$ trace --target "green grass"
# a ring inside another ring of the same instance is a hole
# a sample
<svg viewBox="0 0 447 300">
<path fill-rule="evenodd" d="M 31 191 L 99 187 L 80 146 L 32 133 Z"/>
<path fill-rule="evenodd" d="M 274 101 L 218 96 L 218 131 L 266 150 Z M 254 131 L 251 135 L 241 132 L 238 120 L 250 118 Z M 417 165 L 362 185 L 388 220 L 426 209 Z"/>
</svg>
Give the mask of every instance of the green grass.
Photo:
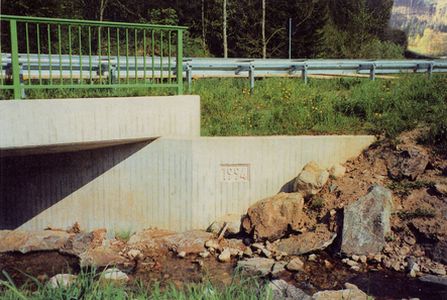
<svg viewBox="0 0 447 300">
<path fill-rule="evenodd" d="M 47 284 L 43 284 L 35 279 L 31 278 L 29 283 L 21 287 L 16 287 L 11 280 L 0 281 L 0 300 L 7 300 L 18 299 L 45 300 L 50 299 L 54 300 L 61 299 L 131 299 L 161 299 L 165 300 L 178 299 L 226 299 L 230 300 L 239 299 L 253 300 L 260 299 L 271 299 L 271 292 L 268 287 L 256 278 L 243 278 L 239 276 L 234 277 L 233 283 L 227 286 L 217 286 L 206 280 L 202 283 L 188 284 L 181 288 L 177 287 L 173 284 L 169 284 L 165 287 L 161 287 L 157 284 L 147 285 L 141 282 L 137 282 L 129 285 L 117 285 L 99 280 L 100 275 L 93 272 L 81 272 L 75 282 L 67 288 L 51 288 Z"/>
<path fill-rule="evenodd" d="M 409 220 L 417 218 L 434 218 L 436 215 L 434 210 L 421 208 L 417 208 L 416 210 L 412 211 L 406 211 L 398 212 L 398 216 L 403 220 Z"/>
<path fill-rule="evenodd" d="M 413 181 L 404 180 L 400 181 L 394 181 L 386 186 L 401 196 L 406 196 L 410 195 L 413 190 L 424 188 L 433 188 L 435 184 L 434 182 L 428 181 L 423 181 L 419 180 Z"/>
<path fill-rule="evenodd" d="M 426 126 L 429 131 L 421 140 L 426 143 L 438 145 L 440 149 L 447 149 L 447 75 L 436 75 L 430 81 L 425 74 L 398 75 L 399 79 L 379 79 L 373 81 L 363 78 L 310 79 L 307 86 L 298 78 L 272 78 L 256 80 L 255 95 L 249 95 L 248 79 L 194 79 L 192 93 L 201 95 L 202 135 L 207 136 L 286 135 L 317 134 L 382 134 L 392 138 L 403 131 L 412 129 L 418 126 Z M 70 98 L 79 97 L 165 95 L 174 94 L 175 90 L 150 89 L 128 90 L 124 89 L 80 90 L 30 91 L 29 98 Z"/>
<path fill-rule="evenodd" d="M 120 229 L 115 231 L 115 238 L 122 241 L 126 242 L 129 241 L 130 237 L 132 236 L 134 232 L 130 229 Z"/>
</svg>

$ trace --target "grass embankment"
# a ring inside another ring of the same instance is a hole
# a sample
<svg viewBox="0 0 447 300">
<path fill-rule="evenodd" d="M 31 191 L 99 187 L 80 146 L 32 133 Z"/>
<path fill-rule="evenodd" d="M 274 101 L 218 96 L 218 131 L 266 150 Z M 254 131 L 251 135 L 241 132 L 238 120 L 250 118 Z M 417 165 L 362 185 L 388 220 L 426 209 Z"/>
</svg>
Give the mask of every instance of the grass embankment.
<svg viewBox="0 0 447 300">
<path fill-rule="evenodd" d="M 238 80 L 199 80 L 194 83 L 194 93 L 202 96 L 202 135 L 288 135 L 311 134 L 352 134 L 356 133 L 383 134 L 392 137 L 403 131 L 422 125 L 431 129 L 425 141 L 447 147 L 447 76 L 438 76 L 429 81 L 426 76 L 410 75 L 398 79 L 370 81 L 366 79 L 352 78 L 343 78 L 328 80 L 311 80 L 307 86 L 296 79 L 270 79 L 257 81 L 254 95 L 250 96 L 245 82 Z"/>
<path fill-rule="evenodd" d="M 19 288 L 13 285 L 12 280 L 6 281 L 0 281 L 0 300 L 6 300 L 21 299 L 26 300 L 71 299 L 112 299 L 116 300 L 133 299 L 158 299 L 163 300 L 180 299 L 235 300 L 233 299 L 252 300 L 263 299 L 265 300 L 272 299 L 272 292 L 266 285 L 254 278 L 244 278 L 236 276 L 233 283 L 227 286 L 220 286 L 214 285 L 207 281 L 195 284 L 188 284 L 183 287 L 178 287 L 173 284 L 163 288 L 156 284 L 148 285 L 141 282 L 137 282 L 130 285 L 124 286 L 120 284 L 108 282 L 100 279 L 101 275 L 93 272 L 85 273 L 80 273 L 74 283 L 67 287 L 52 288 L 47 284 L 43 284 L 34 278 L 30 278 L 29 283 Z"/>
<path fill-rule="evenodd" d="M 202 135 L 211 136 L 328 134 L 382 134 L 392 137 L 403 131 L 419 126 L 424 126 L 430 129 L 424 142 L 435 144 L 442 148 L 447 148 L 447 75 L 439 75 L 430 80 L 424 75 L 411 74 L 395 79 L 379 79 L 375 81 L 359 78 L 311 79 L 307 86 L 300 79 L 276 78 L 257 80 L 254 95 L 250 95 L 246 79 L 206 79 L 194 80 L 192 93 L 201 95 Z M 29 91 L 29 98 L 64 98 L 106 96 L 121 96 L 164 95 L 173 94 L 173 91 L 140 89 L 140 90 L 80 90 Z"/>
</svg>

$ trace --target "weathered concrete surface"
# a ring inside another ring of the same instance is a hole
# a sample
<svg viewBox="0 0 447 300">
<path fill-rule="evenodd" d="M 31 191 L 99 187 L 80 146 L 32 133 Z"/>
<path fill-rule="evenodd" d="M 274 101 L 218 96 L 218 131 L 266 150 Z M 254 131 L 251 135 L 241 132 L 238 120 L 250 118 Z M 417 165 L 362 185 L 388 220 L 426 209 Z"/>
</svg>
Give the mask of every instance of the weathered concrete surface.
<svg viewBox="0 0 447 300">
<path fill-rule="evenodd" d="M 74 99 L 0 101 L 0 153 L 6 151 L 10 153 L 14 150 L 25 150 L 29 153 L 33 153 L 32 149 L 35 148 L 35 153 L 48 153 L 46 146 L 55 151 L 60 146 L 64 152 L 72 146 L 76 149 L 87 143 L 91 147 L 97 143 L 123 140 L 147 138 L 154 138 L 162 136 L 200 136 L 200 98 L 196 96 L 172 96 L 170 97 L 149 97 Z"/>
<path fill-rule="evenodd" d="M 228 213 L 244 214 L 249 206 L 259 200 L 277 194 L 286 183 L 291 181 L 307 162 L 314 160 L 323 167 L 328 168 L 337 163 L 341 163 L 357 155 L 375 140 L 372 136 L 303 136 L 289 137 L 160 138 L 156 140 L 82 151 L 66 153 L 0 158 L 2 169 L 0 181 L 0 228 L 42 229 L 49 226 L 53 228 L 70 226 L 77 221 L 84 229 L 105 228 L 112 230 L 136 230 L 152 227 L 182 231 L 193 229 L 205 229 L 215 220 Z"/>
</svg>

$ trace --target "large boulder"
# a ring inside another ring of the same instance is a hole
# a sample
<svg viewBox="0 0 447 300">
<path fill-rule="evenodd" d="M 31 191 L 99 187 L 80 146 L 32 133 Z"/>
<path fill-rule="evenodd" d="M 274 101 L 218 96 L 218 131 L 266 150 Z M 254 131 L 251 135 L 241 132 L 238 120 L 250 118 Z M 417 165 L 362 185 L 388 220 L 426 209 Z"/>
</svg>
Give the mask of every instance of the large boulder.
<svg viewBox="0 0 447 300">
<path fill-rule="evenodd" d="M 346 289 L 340 290 L 329 290 L 318 292 L 312 296 L 312 300 L 341 300 L 339 299 L 348 300 L 365 300 L 369 299 L 368 295 L 359 289 L 359 288 L 352 284 L 346 283 L 345 285 Z"/>
<path fill-rule="evenodd" d="M 64 246 L 60 250 L 61 253 L 65 253 L 73 255 L 78 256 L 88 250 L 88 249 L 98 247 L 102 245 L 106 238 L 107 233 L 106 229 L 98 229 L 91 232 L 80 232 L 74 235 L 70 236 Z"/>
<path fill-rule="evenodd" d="M 213 233 L 215 234 L 219 234 L 224 227 L 226 226 L 226 230 L 224 236 L 227 236 L 236 235 L 240 232 L 241 226 L 241 220 L 243 216 L 239 214 L 226 214 L 215 221 L 209 226 L 208 231 Z"/>
<path fill-rule="evenodd" d="M 266 276 L 270 274 L 275 263 L 274 259 L 255 257 L 257 258 L 249 258 L 245 260 L 242 260 L 238 261 L 237 266 L 243 273 L 254 276 Z"/>
<path fill-rule="evenodd" d="M 101 246 L 100 247 L 92 248 L 84 252 L 79 255 L 80 261 L 80 266 L 83 267 L 99 267 L 97 268 L 112 266 L 127 266 L 131 263 L 127 258 L 120 255 L 118 251 L 109 247 Z"/>
<path fill-rule="evenodd" d="M 325 225 L 319 224 L 314 231 L 305 232 L 301 234 L 297 235 L 293 235 L 289 238 L 280 240 L 276 246 L 277 250 L 283 252 L 287 253 L 289 255 L 301 255 L 312 252 L 324 249 L 331 245 L 335 238 L 336 234 L 329 231 Z"/>
<path fill-rule="evenodd" d="M 429 156 L 426 150 L 420 147 L 416 146 L 406 146 L 399 150 L 385 157 L 387 166 L 388 172 L 391 178 L 399 180 L 404 178 L 408 178 L 412 180 L 416 180 L 418 176 L 422 174 L 425 170 L 429 162 Z"/>
<path fill-rule="evenodd" d="M 255 240 L 260 241 L 267 240 L 272 241 L 281 238 L 288 230 L 290 228 L 294 231 L 300 231 L 304 228 L 308 218 L 303 212 L 304 201 L 303 196 L 299 193 L 281 193 L 272 197 L 264 199 L 256 203 L 248 209 L 247 215 L 244 219 L 242 225 L 244 230 L 248 233 L 252 233 Z"/>
<path fill-rule="evenodd" d="M 35 231 L 26 231 L 16 230 L 12 231 L 8 230 L 0 231 L 0 253 L 9 252 L 20 252 L 24 254 L 33 251 L 43 251 L 58 250 L 63 247 L 70 237 L 72 235 L 64 231 L 51 230 Z"/>
<path fill-rule="evenodd" d="M 329 172 L 323 169 L 315 162 L 311 161 L 305 166 L 301 172 L 297 177 L 294 183 L 294 191 L 299 192 L 305 197 L 310 197 L 308 196 L 316 195 L 324 186 L 327 182 L 329 178 Z"/>
<path fill-rule="evenodd" d="M 370 190 L 368 194 L 360 198 L 356 201 L 344 208 L 344 215 L 341 251 L 348 255 L 360 255 L 377 254 L 381 252 L 386 242 L 385 237 L 390 231 L 390 217 L 393 205 L 392 194 L 390 190 L 380 186 L 373 186 Z"/>
<path fill-rule="evenodd" d="M 268 287 L 271 289 L 272 293 L 272 299 L 275 300 L 311 300 L 311 297 L 305 293 L 305 292 L 281 279 L 277 280 L 274 280 L 269 283 Z"/>
<path fill-rule="evenodd" d="M 162 240 L 166 243 L 170 250 L 172 250 L 178 253 L 183 252 L 187 254 L 198 254 L 206 250 L 205 246 L 205 242 L 213 238 L 213 234 L 211 233 L 199 230 L 194 230 L 172 235 L 165 236 Z"/>
</svg>

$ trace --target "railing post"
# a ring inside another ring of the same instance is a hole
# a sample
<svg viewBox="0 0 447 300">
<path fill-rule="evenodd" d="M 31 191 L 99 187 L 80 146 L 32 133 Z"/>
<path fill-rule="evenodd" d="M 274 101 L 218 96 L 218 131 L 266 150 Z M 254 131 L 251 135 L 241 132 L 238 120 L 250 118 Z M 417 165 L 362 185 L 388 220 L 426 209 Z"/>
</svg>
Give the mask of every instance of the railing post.
<svg viewBox="0 0 447 300">
<path fill-rule="evenodd" d="M 183 93 L 183 35 L 183 30 L 179 29 L 178 31 L 177 29 L 177 55 L 176 59 L 177 67 L 177 91 L 178 95 L 182 95 Z"/>
<path fill-rule="evenodd" d="M 11 46 L 11 55 L 12 69 L 12 73 L 14 93 L 14 99 L 22 99 L 22 90 L 20 76 L 20 70 L 18 50 L 17 24 L 17 20 L 10 20 L 10 24 Z"/>
</svg>

